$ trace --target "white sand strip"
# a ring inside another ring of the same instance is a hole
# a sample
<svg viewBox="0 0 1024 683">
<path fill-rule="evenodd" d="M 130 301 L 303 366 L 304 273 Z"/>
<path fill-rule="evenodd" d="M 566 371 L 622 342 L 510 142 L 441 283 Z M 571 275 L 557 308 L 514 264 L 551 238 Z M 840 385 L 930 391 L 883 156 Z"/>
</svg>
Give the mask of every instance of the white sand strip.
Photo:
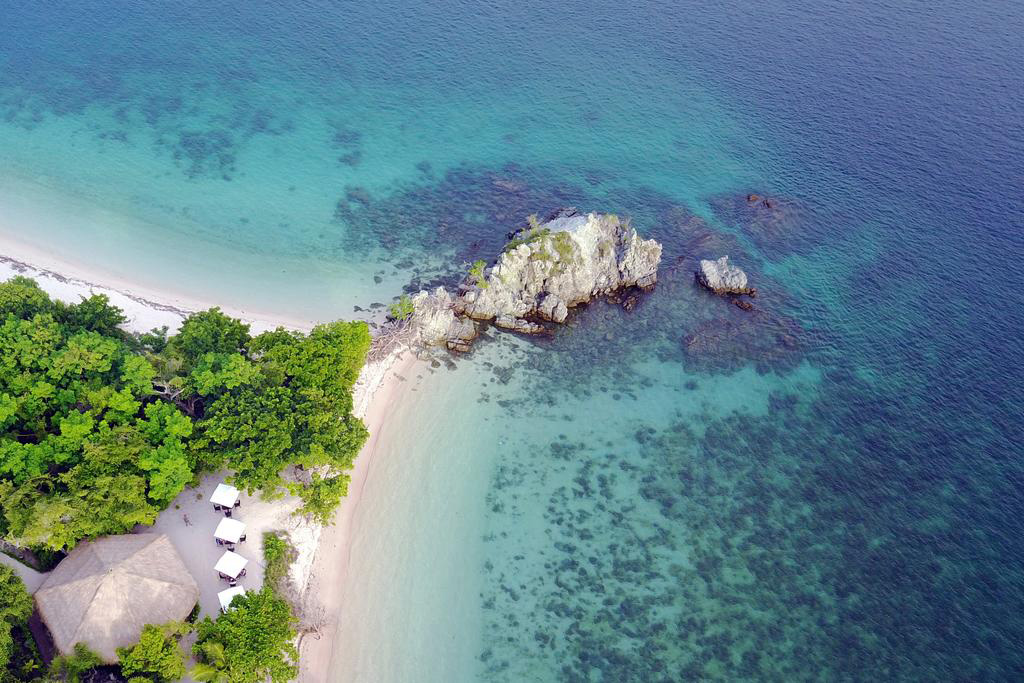
<svg viewBox="0 0 1024 683">
<path fill-rule="evenodd" d="M 171 334 L 176 331 L 185 317 L 191 313 L 218 306 L 227 314 L 249 323 L 254 334 L 280 327 L 308 332 L 318 321 L 292 319 L 285 316 L 231 307 L 212 301 L 203 301 L 179 295 L 170 290 L 151 290 L 120 280 L 109 274 L 91 270 L 81 265 L 62 260 L 46 250 L 31 246 L 0 235 L 0 282 L 16 275 L 31 277 L 52 297 L 72 303 L 95 294 L 106 294 L 112 303 L 123 310 L 128 319 L 125 327 L 131 331 L 144 332 L 167 325 Z"/>
<path fill-rule="evenodd" d="M 371 473 L 377 449 L 378 440 L 401 392 L 401 388 L 417 362 L 415 355 L 409 350 L 402 354 L 394 354 L 377 365 L 382 367 L 360 376 L 360 382 L 372 377 L 379 383 L 376 391 L 371 390 L 356 398 L 356 405 L 360 406 L 360 398 L 365 400 L 366 412 L 362 416 L 371 434 L 356 460 L 347 496 L 342 502 L 333 525 L 323 530 L 320 539 L 308 584 L 306 601 L 322 608 L 325 616 L 325 623 L 319 634 L 304 638 L 301 644 L 300 671 L 298 679 L 301 683 L 332 681 L 337 678 L 332 668 L 334 649 L 334 636 L 343 613 L 344 594 L 349 567 L 354 519 L 365 489 L 366 482 Z"/>
</svg>

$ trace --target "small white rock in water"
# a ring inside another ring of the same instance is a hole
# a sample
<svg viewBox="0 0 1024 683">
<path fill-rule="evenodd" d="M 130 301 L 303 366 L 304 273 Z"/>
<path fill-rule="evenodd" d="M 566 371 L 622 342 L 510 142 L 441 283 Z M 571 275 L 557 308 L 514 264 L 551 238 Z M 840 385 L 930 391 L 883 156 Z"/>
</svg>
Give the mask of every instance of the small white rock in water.
<svg viewBox="0 0 1024 683">
<path fill-rule="evenodd" d="M 747 285 L 747 276 L 739 267 L 729 264 L 727 255 L 715 260 L 701 260 L 698 274 L 698 279 L 702 285 L 719 294 L 747 294 L 752 291 Z"/>
</svg>

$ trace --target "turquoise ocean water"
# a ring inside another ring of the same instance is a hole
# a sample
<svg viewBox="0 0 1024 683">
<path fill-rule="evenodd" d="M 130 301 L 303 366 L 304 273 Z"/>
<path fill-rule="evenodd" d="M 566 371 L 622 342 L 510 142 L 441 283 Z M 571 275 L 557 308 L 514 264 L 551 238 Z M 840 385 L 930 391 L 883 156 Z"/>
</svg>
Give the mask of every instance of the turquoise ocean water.
<svg viewBox="0 0 1024 683">
<path fill-rule="evenodd" d="M 121 277 L 231 304 L 305 317 L 357 317 L 408 289 L 458 280 L 468 261 L 491 256 L 525 216 L 568 205 L 623 214 L 666 246 L 660 283 L 632 312 L 602 300 L 582 310 L 552 339 L 532 341 L 494 334 L 467 357 L 419 368 L 382 441 L 381 473 L 359 523 L 355 586 L 336 649 L 348 681 L 1014 680 L 1024 675 L 1022 396 L 1024 111 L 1024 10 L 1010 2 L 716 3 L 607 3 L 192 3 L 41 2 L 3 7 L 0 27 L 0 232 Z M 693 287 L 696 260 L 726 253 L 746 269 L 760 290 L 751 313 Z M 751 191 L 776 199 L 774 210 L 747 203 Z"/>
</svg>

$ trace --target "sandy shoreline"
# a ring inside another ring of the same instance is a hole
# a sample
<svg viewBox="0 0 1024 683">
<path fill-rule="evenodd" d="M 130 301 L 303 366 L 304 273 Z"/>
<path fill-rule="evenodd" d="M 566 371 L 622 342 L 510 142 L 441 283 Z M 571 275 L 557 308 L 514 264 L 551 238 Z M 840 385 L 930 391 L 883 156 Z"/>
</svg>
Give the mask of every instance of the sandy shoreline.
<svg viewBox="0 0 1024 683">
<path fill-rule="evenodd" d="M 379 437 L 403 384 L 399 377 L 406 374 L 418 359 L 411 350 L 402 349 L 363 367 L 354 389 L 353 412 L 364 420 L 371 435 L 353 464 L 348 494 L 337 511 L 333 526 L 306 530 L 292 574 L 303 593 L 304 604 L 323 609 L 324 625 L 319 634 L 305 637 L 302 644 L 299 681 L 330 681 L 338 678 L 333 672 L 333 637 L 342 612 L 354 519 L 373 463 Z M 19 274 L 33 278 L 53 298 L 71 302 L 96 294 L 106 294 L 113 304 L 123 309 L 128 319 L 124 326 L 131 331 L 143 332 L 166 325 L 172 333 L 191 312 L 207 309 L 218 304 L 180 297 L 172 293 L 147 290 L 57 259 L 38 249 L 0 238 L 0 282 Z M 254 333 L 282 326 L 290 329 L 309 330 L 319 321 L 303 321 L 222 306 L 223 311 L 250 324 Z M 182 513 L 169 508 L 161 517 L 177 517 Z"/>
<path fill-rule="evenodd" d="M 336 513 L 333 525 L 322 530 L 306 591 L 306 598 L 324 609 L 326 617 L 324 626 L 317 636 L 306 637 L 301 644 L 300 673 L 297 680 L 303 683 L 338 680 L 333 668 L 335 634 L 342 615 L 349 568 L 354 519 L 373 465 L 380 435 L 387 419 L 394 409 L 396 397 L 403 382 L 398 378 L 406 374 L 418 360 L 410 350 L 403 353 L 393 354 L 380 363 L 383 371 L 379 373 L 379 383 L 376 389 L 369 387 L 363 393 L 366 412 L 361 415 L 370 433 L 369 438 L 357 458 L 353 469 L 347 496 Z M 360 396 L 357 395 L 357 415 Z"/>
<path fill-rule="evenodd" d="M 81 265 L 63 260 L 42 249 L 25 244 L 4 236 L 0 236 L 0 282 L 16 275 L 23 275 L 35 279 L 43 289 L 53 297 L 76 303 L 80 296 L 88 297 L 93 294 L 106 294 L 113 303 L 124 311 L 129 320 L 124 326 L 133 331 L 144 332 L 166 325 L 172 333 L 179 327 L 183 319 L 191 313 L 218 306 L 227 314 L 249 323 L 255 334 L 281 326 L 290 329 L 308 331 L 320 321 L 297 319 L 282 315 L 233 307 L 212 300 L 204 301 L 178 294 L 170 290 L 152 290 L 124 281 L 109 274 L 88 269 Z"/>
</svg>

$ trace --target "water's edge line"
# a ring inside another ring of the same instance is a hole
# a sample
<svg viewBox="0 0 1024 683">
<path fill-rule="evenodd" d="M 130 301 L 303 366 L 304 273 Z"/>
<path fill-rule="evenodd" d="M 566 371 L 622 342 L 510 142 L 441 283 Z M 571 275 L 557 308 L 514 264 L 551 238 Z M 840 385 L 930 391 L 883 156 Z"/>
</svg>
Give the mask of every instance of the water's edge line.
<svg viewBox="0 0 1024 683">
<path fill-rule="evenodd" d="M 147 332 L 153 327 L 168 325 L 170 332 L 174 332 L 185 317 L 192 313 L 218 306 L 227 314 L 249 323 L 256 333 L 281 327 L 303 331 L 310 331 L 319 321 L 294 319 L 284 315 L 248 310 L 207 300 L 201 300 L 178 294 L 169 288 L 159 290 L 149 289 L 77 263 L 67 261 L 45 251 L 0 234 L 0 276 L 5 280 L 15 275 L 23 275 L 35 279 L 43 289 L 54 297 L 74 302 L 69 296 L 87 297 L 96 294 L 106 294 L 115 305 L 123 309 L 128 317 L 125 327 L 133 332 Z"/>
</svg>

